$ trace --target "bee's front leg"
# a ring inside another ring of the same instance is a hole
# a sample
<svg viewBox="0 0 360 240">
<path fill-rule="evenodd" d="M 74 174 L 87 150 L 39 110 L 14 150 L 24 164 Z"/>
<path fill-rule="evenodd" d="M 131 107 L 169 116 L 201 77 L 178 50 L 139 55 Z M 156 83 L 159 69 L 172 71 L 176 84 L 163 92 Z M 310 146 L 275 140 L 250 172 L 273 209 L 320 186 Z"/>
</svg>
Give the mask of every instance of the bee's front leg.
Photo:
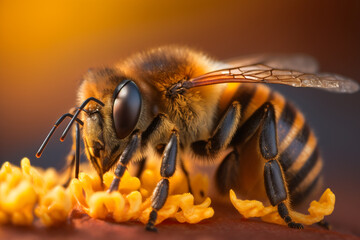
<svg viewBox="0 0 360 240">
<path fill-rule="evenodd" d="M 160 132 L 168 132 L 172 126 L 169 121 L 165 114 L 158 114 L 153 120 L 147 128 L 141 134 L 139 130 L 134 131 L 128 144 L 123 152 L 120 157 L 119 162 L 117 165 L 114 173 L 116 178 L 113 181 L 110 186 L 109 191 L 110 192 L 117 190 L 120 182 L 120 180 L 124 173 L 128 164 L 137 152 L 142 148 L 146 148 L 148 144 L 152 142 L 155 143 L 159 141 L 161 136 Z"/>
<path fill-rule="evenodd" d="M 110 186 L 108 191 L 111 192 L 118 189 L 121 177 L 122 177 L 127 167 L 127 165 L 133 157 L 140 147 L 140 135 L 139 131 L 135 131 L 132 136 L 130 141 L 121 155 L 120 158 L 119 162 L 116 167 L 115 174 L 115 178 L 112 182 Z"/>
<path fill-rule="evenodd" d="M 158 183 L 156 187 L 153 192 L 152 199 L 152 210 L 150 214 L 148 222 L 146 226 L 146 230 L 151 231 L 158 231 L 154 226 L 157 218 L 157 211 L 161 209 L 164 205 L 166 201 L 168 196 L 169 186 L 169 178 L 174 174 L 176 166 L 178 152 L 179 138 L 178 132 L 175 130 L 173 130 L 169 141 L 164 150 L 163 155 L 160 172 L 162 179 Z"/>
<path fill-rule="evenodd" d="M 145 169 L 145 164 L 146 166 L 147 159 L 146 157 L 142 157 L 137 164 L 138 166 L 135 176 L 140 179 L 140 178 L 142 174 Z"/>
<path fill-rule="evenodd" d="M 131 139 L 120 157 L 119 162 L 116 167 L 115 174 L 116 177 L 110 185 L 109 192 L 117 190 L 121 179 L 126 169 L 127 164 L 129 163 L 137 151 L 141 148 L 145 148 L 150 143 L 155 144 L 162 141 L 162 133 L 169 132 L 174 127 L 165 114 L 158 114 L 144 132 L 135 131 L 132 136 Z M 152 210 L 149 217 L 149 220 L 146 226 L 146 230 L 151 231 L 157 231 L 154 225 L 157 218 L 157 211 L 162 208 L 168 196 L 169 184 L 169 178 L 174 174 L 176 166 L 179 144 L 179 136 L 177 130 L 173 129 L 168 143 L 167 144 L 163 153 L 162 162 L 160 172 L 162 178 L 157 185 L 153 192 L 152 199 Z"/>
<path fill-rule="evenodd" d="M 75 150 L 72 149 L 68 154 L 66 158 L 66 165 L 62 171 L 68 171 L 68 176 L 66 182 L 62 185 L 64 188 L 68 187 L 72 178 L 72 172 L 75 162 Z M 73 146 L 74 146 L 75 146 L 75 142 L 74 141 Z"/>
<path fill-rule="evenodd" d="M 73 132 L 73 144 L 72 149 L 70 152 L 67 157 L 67 164 L 66 169 L 69 169 L 69 175 L 67 180 L 63 185 L 64 187 L 68 187 L 72 178 L 72 170 L 75 164 L 75 178 L 78 178 L 79 173 L 80 161 L 80 127 L 79 123 L 76 123 L 76 127 Z"/>
</svg>

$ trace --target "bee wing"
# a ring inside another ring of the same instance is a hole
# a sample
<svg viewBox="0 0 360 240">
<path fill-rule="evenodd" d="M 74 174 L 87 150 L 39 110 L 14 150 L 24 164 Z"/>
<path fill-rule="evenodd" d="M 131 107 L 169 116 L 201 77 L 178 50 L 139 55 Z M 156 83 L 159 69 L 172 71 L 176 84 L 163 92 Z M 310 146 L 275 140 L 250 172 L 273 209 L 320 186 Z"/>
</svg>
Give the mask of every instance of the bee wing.
<svg viewBox="0 0 360 240">
<path fill-rule="evenodd" d="M 317 61 L 313 57 L 303 54 L 291 54 L 293 55 L 287 54 L 253 54 L 251 55 L 242 56 L 240 57 L 226 60 L 223 62 L 227 64 L 231 67 L 246 66 L 260 64 L 266 65 L 274 68 L 283 69 L 290 69 L 302 72 L 313 73 L 317 72 L 319 67 Z"/>
<path fill-rule="evenodd" d="M 233 67 L 214 71 L 189 80 L 183 83 L 182 82 L 183 87 L 188 88 L 196 87 L 214 84 L 227 83 L 258 83 L 281 84 L 297 87 L 304 87 L 321 88 L 329 91 L 345 93 L 352 93 L 359 90 L 359 84 L 348 78 L 339 75 L 326 73 L 306 73 L 299 71 L 276 68 L 263 64 L 256 64 L 252 65 L 248 65 L 239 67 Z"/>
</svg>

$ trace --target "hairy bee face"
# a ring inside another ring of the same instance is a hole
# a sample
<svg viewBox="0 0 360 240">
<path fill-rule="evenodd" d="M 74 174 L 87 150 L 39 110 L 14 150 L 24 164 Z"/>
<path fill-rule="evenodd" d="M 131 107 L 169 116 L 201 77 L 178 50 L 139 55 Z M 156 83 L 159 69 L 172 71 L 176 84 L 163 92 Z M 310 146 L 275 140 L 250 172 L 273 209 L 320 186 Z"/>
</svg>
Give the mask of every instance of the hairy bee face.
<svg viewBox="0 0 360 240">
<path fill-rule="evenodd" d="M 100 99 L 105 105 L 102 107 L 95 103 L 90 103 L 84 111 L 83 122 L 84 120 L 83 133 L 83 137 L 87 155 L 97 171 L 101 174 L 109 170 L 118 160 L 126 145 L 131 134 L 134 130 L 139 120 L 142 104 L 142 100 L 140 92 L 136 84 L 132 81 L 116 75 L 110 70 L 102 70 L 96 74 L 92 73 L 90 77 L 85 79 L 81 87 L 81 92 L 87 96 L 80 95 L 80 99 L 89 97 L 87 95 Z M 103 84 L 106 80 L 107 85 Z"/>
</svg>

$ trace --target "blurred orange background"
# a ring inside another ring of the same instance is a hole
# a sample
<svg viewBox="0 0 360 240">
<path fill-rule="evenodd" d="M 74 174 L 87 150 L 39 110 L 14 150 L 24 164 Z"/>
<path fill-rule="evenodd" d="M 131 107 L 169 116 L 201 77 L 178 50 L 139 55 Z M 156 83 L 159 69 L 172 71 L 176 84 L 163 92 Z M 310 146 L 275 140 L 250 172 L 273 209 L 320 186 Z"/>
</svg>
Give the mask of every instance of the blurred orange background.
<svg viewBox="0 0 360 240">
<path fill-rule="evenodd" d="M 0 0 L 0 107 L 1 111 L 0 126 L 0 163 L 7 161 L 18 163 L 23 156 L 28 156 L 35 165 L 61 167 L 70 145 L 70 140 L 61 145 L 56 138 L 52 139 L 41 160 L 35 159 L 35 152 L 57 118 L 75 105 L 75 95 L 83 74 L 91 67 L 110 66 L 131 54 L 152 47 L 172 43 L 188 45 L 204 51 L 216 58 L 223 59 L 254 53 L 305 53 L 318 58 L 322 71 L 339 73 L 360 81 L 360 0 L 344 1 L 327 0 L 315 1 L 286 0 L 270 1 L 202 1 L 148 1 L 144 0 L 130 1 L 109 0 L 107 1 L 85 0 L 40 1 Z M 276 87 L 303 110 L 318 136 L 325 161 L 326 186 L 331 186 L 337 195 L 339 204 L 332 218 L 333 222 L 345 221 L 350 228 L 359 233 L 360 224 L 348 218 L 351 205 L 359 211 L 360 194 L 358 189 L 360 178 L 358 174 L 360 166 L 360 94 L 340 95 L 312 89 L 295 89 L 288 87 Z"/>
</svg>

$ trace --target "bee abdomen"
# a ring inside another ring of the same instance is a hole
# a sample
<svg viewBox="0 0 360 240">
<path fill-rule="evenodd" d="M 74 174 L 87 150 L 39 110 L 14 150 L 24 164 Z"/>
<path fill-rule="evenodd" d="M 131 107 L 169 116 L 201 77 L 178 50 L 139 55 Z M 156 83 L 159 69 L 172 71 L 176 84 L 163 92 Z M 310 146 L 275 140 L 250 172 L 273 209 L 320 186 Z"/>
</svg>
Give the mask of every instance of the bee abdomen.
<svg viewBox="0 0 360 240">
<path fill-rule="evenodd" d="M 321 177 L 322 161 L 319 152 L 315 135 L 308 125 L 302 113 L 298 110 L 280 94 L 263 85 L 255 84 L 246 84 L 230 85 L 229 83 L 229 87 L 225 90 L 220 103 L 220 113 L 225 111 L 231 102 L 238 101 L 241 106 L 241 125 L 262 105 L 266 102 L 271 102 L 274 106 L 277 125 L 277 131 L 279 155 L 279 161 L 283 169 L 292 205 L 295 205 L 301 202 L 316 189 L 320 182 Z"/>
<path fill-rule="evenodd" d="M 278 139 L 280 147 L 279 161 L 283 168 L 292 205 L 300 203 L 309 195 L 313 192 L 319 184 L 321 175 L 322 165 L 322 160 L 319 152 L 315 135 L 306 122 L 302 114 L 289 103 L 287 102 L 284 107 L 278 121 Z"/>
</svg>

